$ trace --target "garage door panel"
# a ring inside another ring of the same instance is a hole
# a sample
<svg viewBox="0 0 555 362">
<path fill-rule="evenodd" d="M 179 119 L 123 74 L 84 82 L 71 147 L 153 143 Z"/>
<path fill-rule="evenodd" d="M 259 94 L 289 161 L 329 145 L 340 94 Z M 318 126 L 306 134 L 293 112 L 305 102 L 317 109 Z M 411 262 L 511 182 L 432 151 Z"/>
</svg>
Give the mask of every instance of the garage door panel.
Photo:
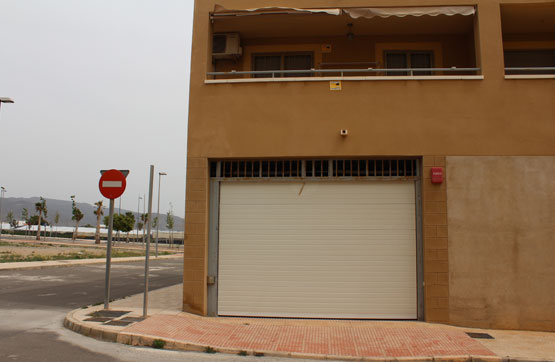
<svg viewBox="0 0 555 362">
<path fill-rule="evenodd" d="M 345 190 L 338 194 L 327 193 L 329 182 L 283 183 L 280 190 L 259 189 L 254 191 L 251 187 L 254 183 L 246 182 L 236 186 L 233 195 L 224 195 L 220 202 L 221 205 L 235 204 L 236 205 L 287 205 L 292 201 L 298 204 L 316 204 L 320 205 L 325 204 L 333 205 L 344 204 L 375 204 L 388 205 L 398 203 L 407 203 L 407 198 L 414 195 L 413 191 L 409 190 L 403 190 L 396 185 L 380 182 L 370 183 L 374 190 L 368 190 L 368 183 L 364 183 L 356 185 L 352 184 L 348 186 L 349 190 Z"/>
<path fill-rule="evenodd" d="M 349 257 L 356 259 L 366 260 L 375 256 L 385 257 L 389 256 L 393 258 L 393 262 L 395 257 L 401 258 L 405 263 L 405 256 L 416 256 L 416 251 L 412 246 L 411 240 L 405 240 L 393 242 L 384 242 L 380 240 L 368 241 L 364 248 L 359 247 L 360 243 L 365 242 L 364 238 L 359 237 L 349 242 L 344 242 L 339 245 L 332 240 L 316 239 L 307 241 L 302 239 L 295 239 L 275 245 L 261 244 L 256 242 L 264 236 L 262 235 L 257 239 L 245 240 L 241 238 L 240 242 L 233 243 L 234 247 L 227 247 L 223 250 L 229 258 L 245 258 L 249 256 L 258 257 L 270 260 L 276 257 L 286 257 L 290 258 L 309 257 L 311 262 L 317 262 L 322 257 L 329 255 L 332 260 Z M 280 243 L 280 239 L 272 239 L 273 242 Z M 266 255 L 269 253 L 273 255 Z"/>
<path fill-rule="evenodd" d="M 221 205 L 220 211 L 226 213 L 230 212 L 229 219 L 225 220 L 226 223 L 233 224 L 240 218 L 244 216 L 262 216 L 259 214 L 262 210 L 266 213 L 265 217 L 268 221 L 278 225 L 281 219 L 285 219 L 289 221 L 293 221 L 297 220 L 300 225 L 308 220 L 322 222 L 326 220 L 331 221 L 338 220 L 336 215 L 341 214 L 340 220 L 344 221 L 353 218 L 358 221 L 363 219 L 368 221 L 379 220 L 397 221 L 401 225 L 403 220 L 391 219 L 391 216 L 408 217 L 414 217 L 415 211 L 413 207 L 415 203 L 399 203 L 393 205 L 361 204 L 344 204 L 340 206 L 331 204 L 295 204 L 295 216 L 299 215 L 303 216 L 303 219 L 293 218 L 291 213 L 281 205 Z"/>
<path fill-rule="evenodd" d="M 220 315 L 234 315 L 345 318 L 393 318 L 416 319 L 416 255 L 414 183 L 390 182 L 379 183 L 357 182 L 347 183 L 327 182 L 290 184 L 281 182 L 269 183 L 223 183 L 221 189 L 219 259 L 218 311 Z"/>
</svg>

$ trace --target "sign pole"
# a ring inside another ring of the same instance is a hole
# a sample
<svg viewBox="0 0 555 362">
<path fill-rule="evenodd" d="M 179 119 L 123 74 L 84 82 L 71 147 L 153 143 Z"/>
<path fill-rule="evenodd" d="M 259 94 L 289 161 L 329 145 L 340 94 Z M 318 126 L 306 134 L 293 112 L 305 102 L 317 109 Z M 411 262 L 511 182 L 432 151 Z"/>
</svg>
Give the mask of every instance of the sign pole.
<svg viewBox="0 0 555 362">
<path fill-rule="evenodd" d="M 100 170 L 101 176 L 99 183 L 99 189 L 101 194 L 110 200 L 109 211 L 108 233 L 106 251 L 106 272 L 105 279 L 104 302 L 104 309 L 109 309 L 110 293 L 110 279 L 111 257 L 114 211 L 115 199 L 121 196 L 125 190 L 126 186 L 126 178 L 129 173 L 129 170 L 118 170 L 112 169 L 110 170 Z"/>
<path fill-rule="evenodd" d="M 149 275 L 149 256 L 151 236 L 152 220 L 152 207 L 153 187 L 154 169 L 154 165 L 150 165 L 150 173 L 149 194 L 148 209 L 148 213 L 147 226 L 148 224 L 147 233 L 146 247 L 145 264 L 145 290 L 144 294 L 143 315 L 144 318 L 147 318 L 148 304 Z"/>
<path fill-rule="evenodd" d="M 109 222 L 107 242 L 106 255 L 106 267 L 105 286 L 104 309 L 109 309 L 110 287 L 110 277 L 111 257 L 112 235 L 113 227 L 114 205 L 115 204 L 114 199 L 110 199 L 109 210 Z"/>
</svg>

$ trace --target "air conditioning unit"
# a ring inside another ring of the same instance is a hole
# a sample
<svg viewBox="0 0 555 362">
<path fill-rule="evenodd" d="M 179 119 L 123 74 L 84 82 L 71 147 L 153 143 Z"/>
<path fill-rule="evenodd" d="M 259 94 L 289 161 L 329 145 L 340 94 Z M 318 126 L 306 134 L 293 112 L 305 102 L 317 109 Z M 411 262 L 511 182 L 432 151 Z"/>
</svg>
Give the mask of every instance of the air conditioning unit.
<svg viewBox="0 0 555 362">
<path fill-rule="evenodd" d="M 236 58 L 242 56 L 242 49 L 240 45 L 240 37 L 239 33 L 217 33 L 213 35 L 213 50 L 212 54 L 214 59 L 223 59 Z"/>
</svg>

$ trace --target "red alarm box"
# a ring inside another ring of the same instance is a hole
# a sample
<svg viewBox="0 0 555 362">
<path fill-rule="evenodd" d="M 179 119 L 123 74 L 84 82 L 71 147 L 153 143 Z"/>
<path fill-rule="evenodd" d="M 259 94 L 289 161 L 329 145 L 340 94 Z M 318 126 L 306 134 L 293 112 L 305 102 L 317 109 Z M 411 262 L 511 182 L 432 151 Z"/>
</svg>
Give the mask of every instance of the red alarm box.
<svg viewBox="0 0 555 362">
<path fill-rule="evenodd" d="M 434 184 L 439 184 L 443 183 L 444 177 L 443 172 L 443 168 L 439 167 L 432 167 L 431 170 L 431 182 Z"/>
</svg>

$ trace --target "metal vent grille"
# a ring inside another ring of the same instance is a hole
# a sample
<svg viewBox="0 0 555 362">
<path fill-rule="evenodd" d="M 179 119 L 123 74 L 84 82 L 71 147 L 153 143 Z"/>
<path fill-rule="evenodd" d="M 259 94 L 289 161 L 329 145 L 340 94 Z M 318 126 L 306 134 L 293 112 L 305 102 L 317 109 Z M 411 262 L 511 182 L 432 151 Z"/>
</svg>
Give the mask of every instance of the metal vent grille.
<svg viewBox="0 0 555 362">
<path fill-rule="evenodd" d="M 396 177 L 417 176 L 416 160 L 410 159 L 379 159 L 375 160 L 333 160 L 333 177 Z"/>
<path fill-rule="evenodd" d="M 413 158 L 405 159 L 342 159 L 320 160 L 223 160 L 210 162 L 210 174 L 212 178 L 232 179 L 243 178 L 281 178 L 285 179 L 292 178 L 373 178 L 417 178 L 419 174 L 418 159 Z"/>
</svg>

